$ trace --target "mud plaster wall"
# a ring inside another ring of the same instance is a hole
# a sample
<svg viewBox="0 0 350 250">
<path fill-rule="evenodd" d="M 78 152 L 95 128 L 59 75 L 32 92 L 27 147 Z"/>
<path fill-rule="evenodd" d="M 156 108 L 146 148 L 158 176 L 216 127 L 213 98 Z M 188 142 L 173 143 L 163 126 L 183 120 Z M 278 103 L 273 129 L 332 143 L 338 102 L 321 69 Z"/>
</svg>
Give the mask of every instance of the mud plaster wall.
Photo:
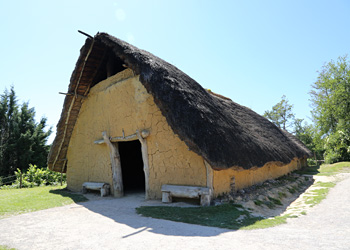
<svg viewBox="0 0 350 250">
<path fill-rule="evenodd" d="M 102 131 L 107 131 L 107 135 L 112 137 L 121 136 L 123 128 L 125 136 L 133 134 L 138 130 L 149 129 L 151 134 L 146 139 L 148 148 L 149 162 L 149 198 L 161 198 L 161 184 L 174 184 L 206 186 L 206 169 L 202 158 L 188 149 L 185 143 L 178 138 L 168 125 L 165 118 L 155 104 L 152 97 L 138 80 L 138 76 L 134 76 L 132 71 L 127 69 L 101 82 L 92 88 L 88 96 L 83 103 L 71 138 L 67 155 L 68 160 L 67 177 L 68 188 L 75 191 L 81 190 L 82 183 L 88 181 L 112 183 L 112 176 L 109 152 L 106 144 L 97 145 L 93 142 L 102 138 Z"/>
<path fill-rule="evenodd" d="M 262 182 L 269 179 L 274 179 L 289 173 L 294 170 L 299 169 L 307 164 L 306 159 L 299 159 L 295 158 L 288 164 L 284 165 L 274 162 L 270 162 L 266 164 L 260 168 L 255 168 L 248 170 L 236 170 L 232 168 L 230 169 L 218 171 L 213 171 L 213 181 L 214 197 L 224 193 L 227 193 L 248 187 Z M 234 190 L 231 189 L 234 188 Z"/>
</svg>

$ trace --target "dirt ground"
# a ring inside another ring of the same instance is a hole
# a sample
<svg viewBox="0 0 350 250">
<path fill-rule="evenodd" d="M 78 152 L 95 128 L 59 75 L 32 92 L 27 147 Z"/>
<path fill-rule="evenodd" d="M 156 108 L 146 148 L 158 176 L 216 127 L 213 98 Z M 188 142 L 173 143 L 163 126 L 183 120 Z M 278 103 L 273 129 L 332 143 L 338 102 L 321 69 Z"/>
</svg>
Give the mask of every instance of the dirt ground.
<svg viewBox="0 0 350 250">
<path fill-rule="evenodd" d="M 19 249 L 136 249 L 227 249 L 346 249 L 350 249 L 350 176 L 348 173 L 330 192 L 326 199 L 316 206 L 310 209 L 307 214 L 295 219 L 289 219 L 288 223 L 272 228 L 247 231 L 240 230 L 235 231 L 148 218 L 137 215 L 134 208 L 143 205 L 157 205 L 160 201 L 145 201 L 142 195 L 133 195 L 118 199 L 109 198 L 97 199 L 79 204 L 74 204 L 11 217 L 0 220 L 0 245 L 5 245 Z"/>
</svg>

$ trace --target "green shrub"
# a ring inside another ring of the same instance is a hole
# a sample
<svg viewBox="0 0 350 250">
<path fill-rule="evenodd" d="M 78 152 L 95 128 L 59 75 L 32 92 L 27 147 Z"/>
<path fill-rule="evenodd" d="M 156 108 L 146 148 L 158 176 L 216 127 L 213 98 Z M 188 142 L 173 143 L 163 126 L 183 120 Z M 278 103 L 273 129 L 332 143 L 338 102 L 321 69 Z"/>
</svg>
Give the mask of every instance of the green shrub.
<svg viewBox="0 0 350 250">
<path fill-rule="evenodd" d="M 38 186 L 53 185 L 57 185 L 60 183 L 61 179 L 61 173 L 56 172 L 52 171 L 47 168 L 40 168 L 35 165 L 30 164 L 28 169 L 27 172 L 23 172 L 19 169 L 18 168 L 16 172 L 15 170 L 16 180 L 11 184 L 13 185 L 4 186 L 0 187 L 2 189 L 19 188 L 20 186 L 20 182 L 21 176 L 22 174 L 22 188 L 25 188 Z M 66 176 L 64 173 L 62 176 L 62 181 L 66 183 Z"/>
<path fill-rule="evenodd" d="M 336 132 L 332 133 L 326 137 L 324 148 L 325 148 L 324 158 L 326 163 L 330 164 L 341 161 L 346 161 L 350 160 L 350 129 L 345 129 L 340 125 L 336 127 L 339 129 Z"/>
<path fill-rule="evenodd" d="M 307 161 L 308 166 L 316 166 L 317 164 L 318 163 L 314 160 L 316 159 L 310 158 L 308 158 Z"/>
</svg>

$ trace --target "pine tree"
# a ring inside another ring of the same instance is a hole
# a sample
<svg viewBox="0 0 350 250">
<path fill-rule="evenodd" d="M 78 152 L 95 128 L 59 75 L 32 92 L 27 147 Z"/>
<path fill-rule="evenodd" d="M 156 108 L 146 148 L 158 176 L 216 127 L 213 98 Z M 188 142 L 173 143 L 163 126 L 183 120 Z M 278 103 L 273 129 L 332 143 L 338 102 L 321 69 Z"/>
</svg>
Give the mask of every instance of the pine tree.
<svg viewBox="0 0 350 250">
<path fill-rule="evenodd" d="M 13 86 L 9 91 L 5 90 L 0 99 L 0 176 L 5 176 L 13 174 L 16 169 L 26 170 L 29 166 L 29 164 L 37 165 L 43 167 L 46 165 L 46 160 L 49 149 L 46 141 L 51 133 L 51 129 L 45 132 L 46 122 L 46 118 L 42 118 L 39 123 L 35 122 L 35 108 L 29 108 L 29 103 L 18 104 Z"/>
</svg>

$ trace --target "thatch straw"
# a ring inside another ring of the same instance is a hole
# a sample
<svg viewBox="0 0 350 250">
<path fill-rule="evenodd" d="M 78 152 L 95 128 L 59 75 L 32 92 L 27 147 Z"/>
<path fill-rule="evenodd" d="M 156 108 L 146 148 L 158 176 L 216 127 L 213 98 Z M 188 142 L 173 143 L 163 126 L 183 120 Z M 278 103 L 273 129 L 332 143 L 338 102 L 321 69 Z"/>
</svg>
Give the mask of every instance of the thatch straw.
<svg viewBox="0 0 350 250">
<path fill-rule="evenodd" d="M 77 76 L 82 75 L 79 87 L 77 89 L 77 94 L 86 96 L 89 88 L 103 79 L 108 58 L 112 55 L 118 60 L 119 64 L 123 64 L 132 69 L 135 73 L 140 75 L 140 81 L 154 98 L 155 102 L 162 112 L 173 131 L 186 143 L 189 148 L 204 158 L 215 169 L 224 169 L 234 166 L 238 166 L 248 169 L 252 167 L 260 167 L 269 162 L 273 161 L 288 163 L 296 157 L 301 158 L 310 156 L 311 152 L 299 141 L 292 135 L 282 131 L 266 119 L 248 108 L 240 105 L 227 98 L 223 98 L 217 95 L 209 93 L 194 80 L 174 66 L 148 52 L 137 48 L 123 41 L 105 33 L 98 33 L 93 39 L 95 44 L 83 70 L 83 64 L 92 39 L 87 39 L 73 73 L 68 93 L 75 89 L 77 85 Z M 76 106 L 76 115 L 69 120 L 70 130 L 64 135 L 63 130 L 68 108 L 69 96 L 67 96 L 65 102 L 60 121 L 57 127 L 57 135 L 52 147 L 48 161 L 49 167 L 55 170 L 59 169 L 59 160 L 53 165 L 53 158 L 65 159 L 70 136 L 77 118 L 81 104 Z M 64 142 L 61 152 L 57 144 L 62 143 L 62 139 Z M 121 65 L 116 65 L 117 72 Z"/>
</svg>

